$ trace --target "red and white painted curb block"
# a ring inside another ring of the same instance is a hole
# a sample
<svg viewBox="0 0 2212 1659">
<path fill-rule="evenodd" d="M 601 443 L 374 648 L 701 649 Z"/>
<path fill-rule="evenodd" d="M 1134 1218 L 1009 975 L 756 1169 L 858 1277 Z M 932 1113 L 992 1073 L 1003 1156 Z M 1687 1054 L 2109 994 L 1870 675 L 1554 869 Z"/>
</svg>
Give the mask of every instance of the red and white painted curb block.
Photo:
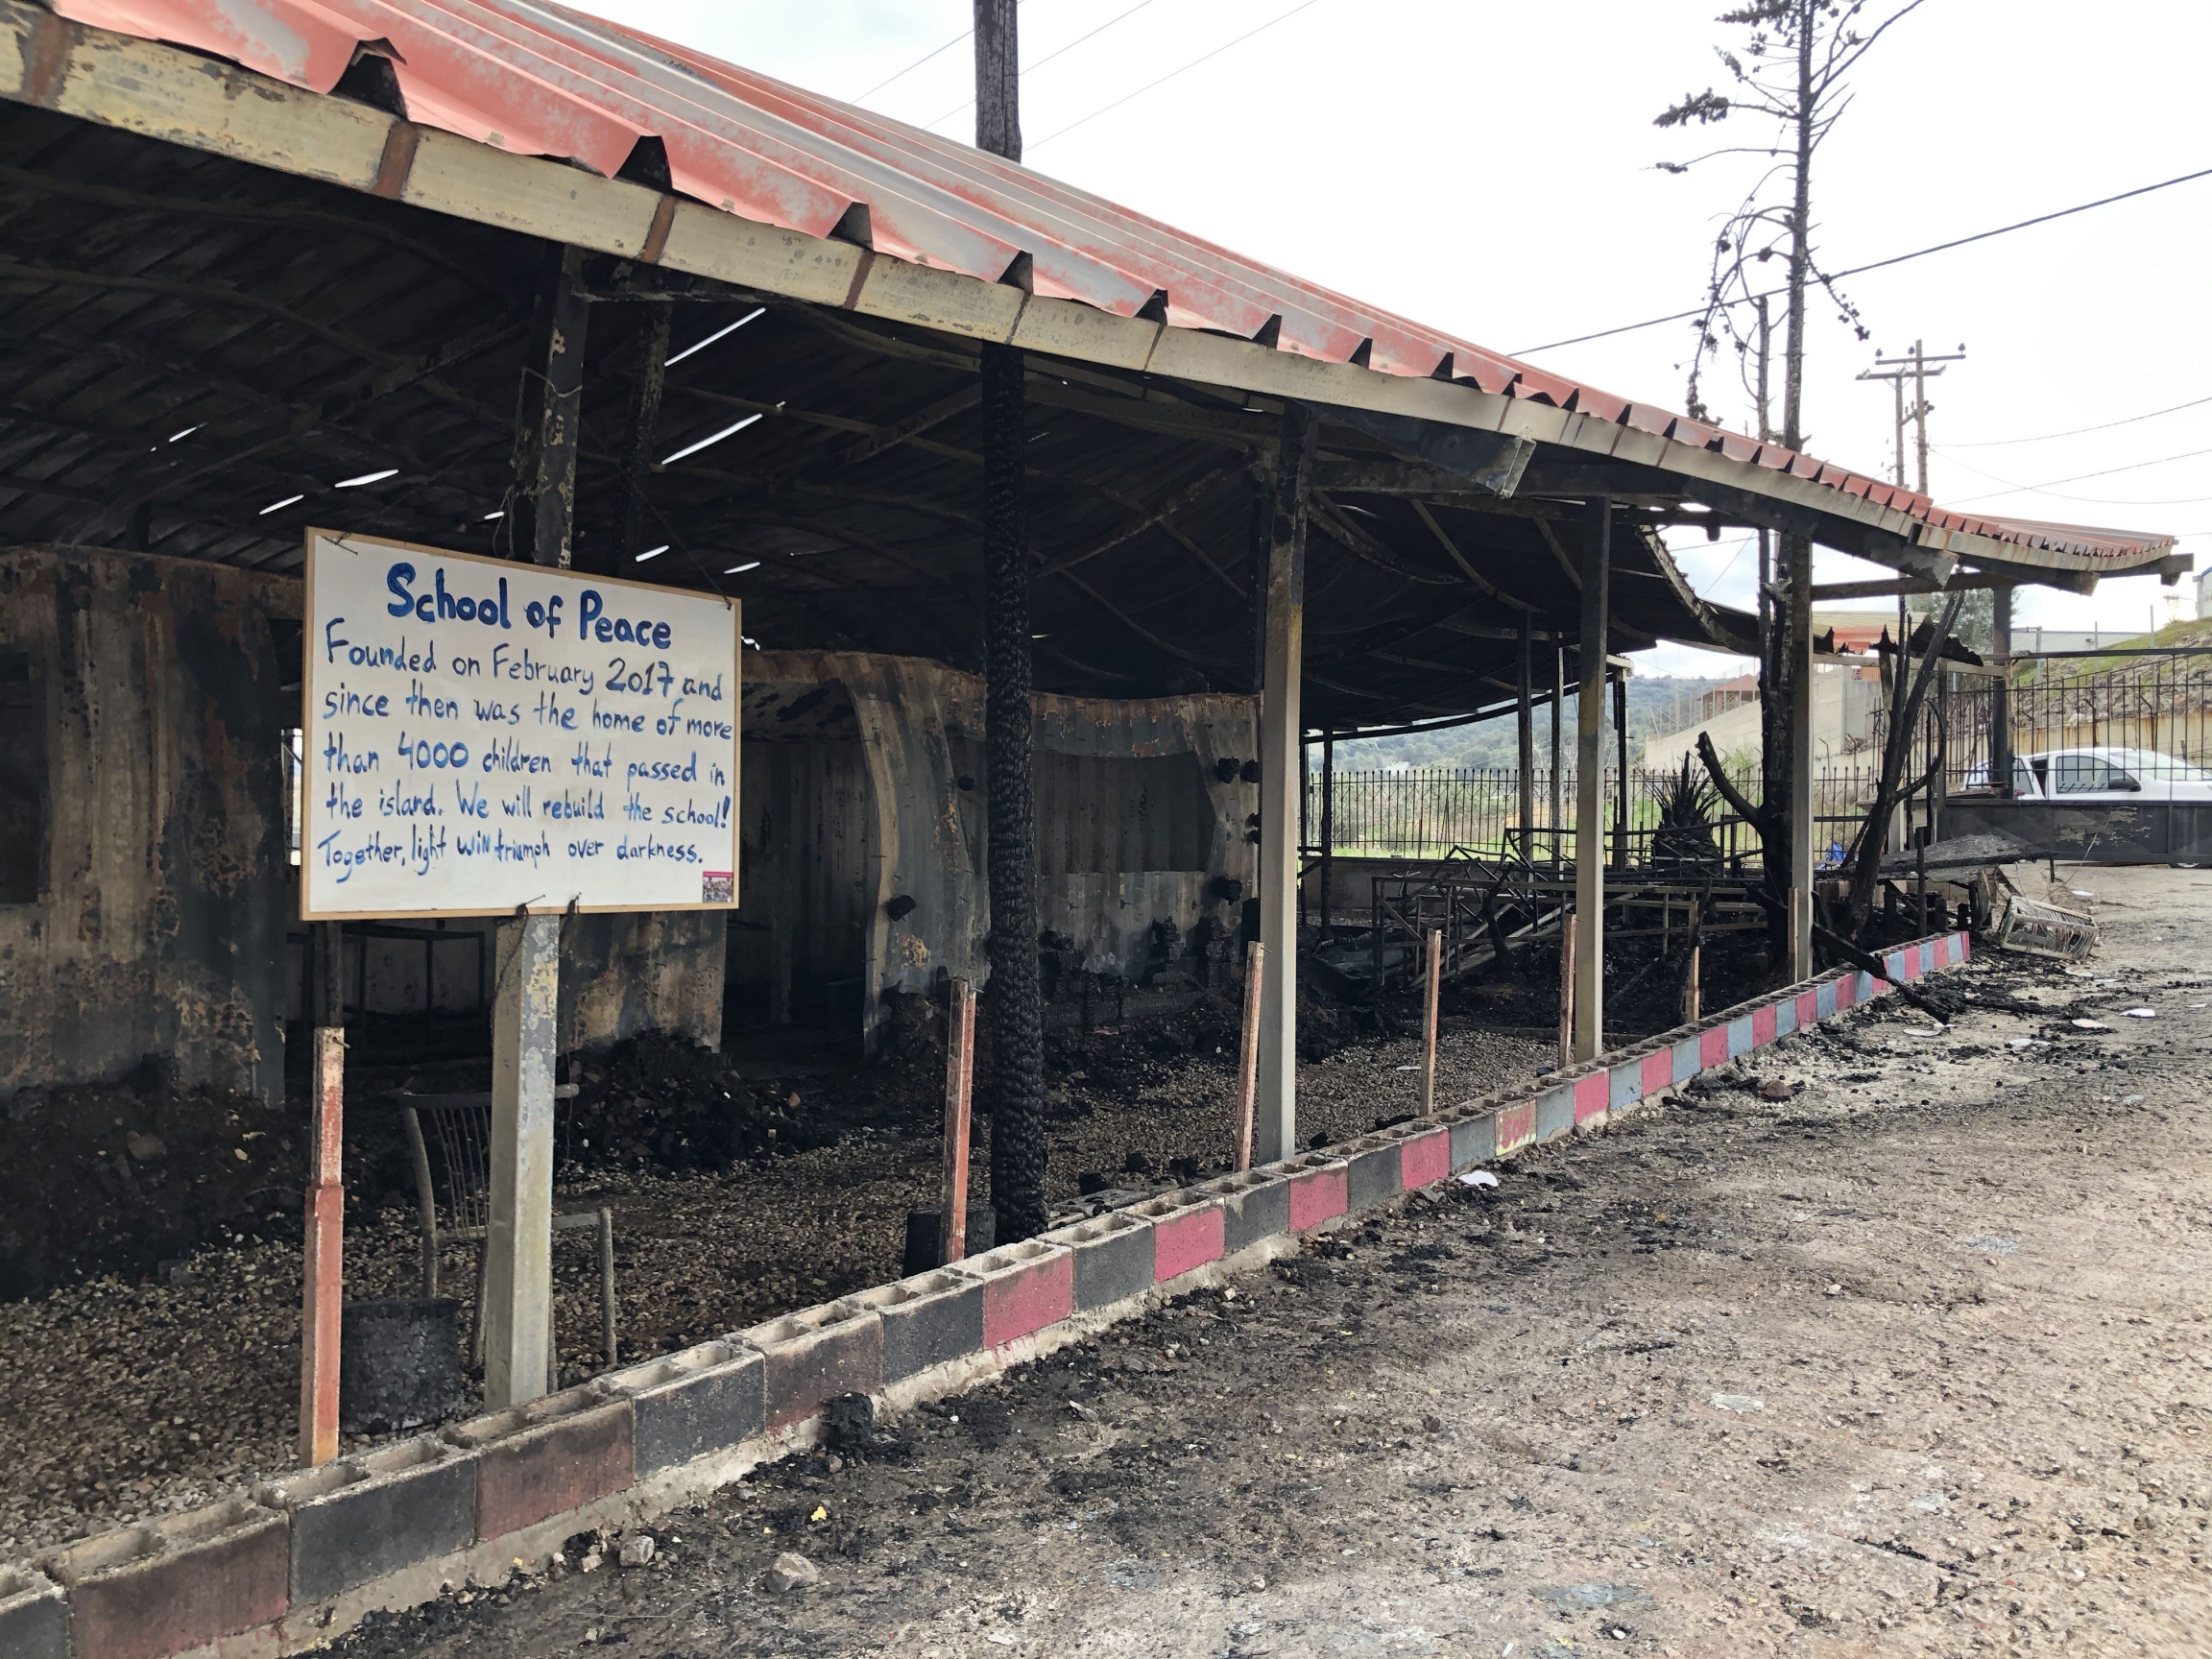
<svg viewBox="0 0 2212 1659">
<path fill-rule="evenodd" d="M 827 1401 L 852 1391 L 906 1403 L 963 1390 L 978 1379 L 1142 1310 L 1153 1301 L 1293 1247 L 1296 1238 L 1541 1141 L 1567 1135 L 1911 980 L 1968 959 L 1968 937 L 1949 932 L 1889 950 L 1884 977 L 1841 970 L 1551 1076 L 1536 1092 L 1479 1099 L 1282 1163 L 1216 1179 L 609 1374 L 585 1386 L 270 1482 L 254 1494 L 84 1540 L 19 1566 L 0 1565 L 0 1654 L 7 1659 L 230 1659 L 295 1652 L 325 1643 L 373 1609 L 412 1606 L 467 1578 L 501 1580 L 517 1560 L 541 1562 L 569 1535 L 603 1526 L 630 1526 L 718 1487 L 812 1439 Z"/>
</svg>

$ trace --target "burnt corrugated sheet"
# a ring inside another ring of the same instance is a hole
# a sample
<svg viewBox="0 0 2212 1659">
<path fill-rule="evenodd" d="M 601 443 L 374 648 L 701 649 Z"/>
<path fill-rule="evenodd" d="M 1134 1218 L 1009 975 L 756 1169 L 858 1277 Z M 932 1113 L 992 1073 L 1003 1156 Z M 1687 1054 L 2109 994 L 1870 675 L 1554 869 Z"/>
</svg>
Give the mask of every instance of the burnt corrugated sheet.
<svg viewBox="0 0 2212 1659">
<path fill-rule="evenodd" d="M 650 1031 L 685 1038 L 717 1048 L 721 1041 L 726 918 L 721 911 L 581 913 L 564 925 L 560 996 L 560 1043 L 567 1050 L 596 1047 Z"/>
<path fill-rule="evenodd" d="M 293 908 L 280 757 L 283 713 L 275 624 L 299 615 L 299 584 L 221 566 L 84 548 L 33 547 L 0 552 L 0 652 L 20 654 L 41 693 L 46 733 L 48 850 L 38 898 L 0 907 L 0 1088 L 115 1080 L 151 1055 L 173 1067 L 176 1080 L 281 1097 L 284 926 Z"/>
<path fill-rule="evenodd" d="M 744 902 L 734 954 L 746 978 L 764 972 L 771 926 L 793 928 L 793 968 L 804 980 L 861 982 L 863 1034 L 872 1035 L 882 1018 L 882 993 L 926 990 L 942 973 L 981 982 L 987 977 L 982 680 L 932 661 L 867 654 L 781 652 L 746 657 Z M 1069 938 L 1085 965 L 1099 973 L 1140 974 L 1158 922 L 1186 934 L 1207 915 L 1234 927 L 1238 914 L 1215 881 L 1225 877 L 1249 889 L 1254 870 L 1244 819 L 1258 807 L 1258 786 L 1221 776 L 1220 762 L 1249 760 L 1257 752 L 1257 700 L 1246 695 L 1209 694 L 1133 701 L 1040 695 L 1035 701 L 1042 926 Z"/>
</svg>

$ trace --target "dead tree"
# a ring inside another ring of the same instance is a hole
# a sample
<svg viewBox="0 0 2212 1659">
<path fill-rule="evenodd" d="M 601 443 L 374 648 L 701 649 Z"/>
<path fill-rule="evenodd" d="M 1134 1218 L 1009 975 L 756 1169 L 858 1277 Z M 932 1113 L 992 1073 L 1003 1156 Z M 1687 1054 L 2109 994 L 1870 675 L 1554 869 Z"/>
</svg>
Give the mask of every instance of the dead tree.
<svg viewBox="0 0 2212 1659">
<path fill-rule="evenodd" d="M 1850 103 L 1850 75 L 1880 37 L 1922 1 L 1907 0 L 1869 31 L 1860 28 L 1866 0 L 1747 0 L 1717 20 L 1748 32 L 1740 48 L 1718 50 L 1732 84 L 1726 93 L 1711 86 L 1666 108 L 1654 121 L 1663 130 L 1715 125 L 1742 112 L 1775 123 L 1767 142 L 1721 147 L 1687 160 L 1659 162 L 1661 170 L 1678 175 L 1722 156 L 1753 156 L 1766 162 L 1716 238 L 1706 302 L 1698 318 L 1686 392 L 1691 417 L 1710 420 L 1701 389 L 1705 359 L 1725 342 L 1737 351 L 1741 371 L 1750 370 L 1756 334 L 1761 439 L 1767 437 L 1765 330 L 1739 327 L 1737 308 L 1753 307 L 1764 325 L 1767 292 L 1757 281 L 1757 272 L 1780 254 L 1786 263 L 1781 443 L 1792 451 L 1802 448 L 1806 313 L 1810 288 L 1816 283 L 1863 339 L 1856 310 L 1819 268 L 1812 242 L 1812 179 L 1815 155 Z M 1784 901 L 1801 865 L 1809 870 L 1814 825 L 1793 823 L 1792 791 L 1799 728 L 1808 722 L 1811 686 L 1798 683 L 1809 659 L 1812 544 L 1803 535 L 1784 533 L 1778 598 L 1788 600 L 1763 633 L 1761 664 L 1763 806 L 1754 814 L 1726 787 L 1731 804 L 1760 827 L 1767 888 L 1776 901 Z M 1777 956 L 1787 952 L 1787 921 L 1775 923 Z"/>
<path fill-rule="evenodd" d="M 1859 830 L 1851 852 L 1845 928 L 1854 940 L 1863 935 L 1879 878 L 1881 850 L 1891 817 L 1902 802 L 1925 783 L 1934 786 L 1934 771 L 1908 789 L 1901 787 L 1912 736 L 1924 700 L 1960 610 L 1961 594 L 1949 597 L 1939 620 L 1931 625 L 1921 660 L 1907 683 L 1907 640 L 1898 639 L 1895 660 L 1895 685 L 1904 688 L 1902 698 L 1893 697 L 1893 710 L 1884 747 L 1882 766 L 1874 799 Z"/>
<path fill-rule="evenodd" d="M 1750 825 L 1761 839 L 1763 849 L 1771 848 L 1778 836 L 1787 836 L 1786 824 L 1777 824 L 1777 814 L 1763 803 L 1753 803 L 1728 776 L 1723 762 L 1707 733 L 1700 732 L 1697 741 L 1697 754 L 1715 788 L 1730 808 Z M 1767 885 L 1770 890 L 1774 887 L 1772 861 L 1769 855 Z M 1780 905 L 1782 895 L 1770 893 L 1772 904 Z"/>
</svg>

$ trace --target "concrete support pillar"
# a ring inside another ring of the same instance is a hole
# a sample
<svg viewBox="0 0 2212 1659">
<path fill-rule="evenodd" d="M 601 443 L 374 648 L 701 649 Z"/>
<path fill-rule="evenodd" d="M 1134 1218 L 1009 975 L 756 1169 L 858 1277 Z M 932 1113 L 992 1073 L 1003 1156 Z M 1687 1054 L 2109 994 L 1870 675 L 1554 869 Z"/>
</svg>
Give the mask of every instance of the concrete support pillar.
<svg viewBox="0 0 2212 1659">
<path fill-rule="evenodd" d="M 304 1208 L 301 1381 L 298 1455 L 303 1466 L 319 1466 L 338 1455 L 344 1210 L 342 1157 L 344 1054 L 341 925 L 319 922 L 309 928 L 309 1019 L 312 1028 L 308 1165 Z"/>
<path fill-rule="evenodd" d="M 517 1406 L 548 1393 L 552 1322 L 550 1246 L 554 1143 L 553 1130 L 561 916 L 555 912 L 502 919 L 496 928 L 488 1236 L 484 1255 L 483 1308 L 486 1406 L 493 1410 Z"/>
<path fill-rule="evenodd" d="M 1791 981 L 1809 980 L 1814 971 L 1812 933 L 1814 871 L 1819 844 L 1819 826 L 1815 822 L 1813 718 L 1815 685 L 1812 642 L 1811 598 L 1813 580 L 1813 547 L 1808 538 L 1793 536 L 1786 539 L 1788 618 L 1790 756 L 1790 950 Z"/>
<path fill-rule="evenodd" d="M 1576 879 L 1574 1032 L 1574 1058 L 1578 1062 L 1594 1058 L 1603 1046 L 1603 922 L 1605 850 L 1603 771 L 1611 519 L 1610 499 L 1596 502 L 1595 521 L 1583 539 L 1576 758 L 1577 799 L 1574 843 Z"/>
<path fill-rule="evenodd" d="M 1261 938 L 1267 965 L 1260 1011 L 1259 1071 L 1256 1105 L 1256 1158 L 1265 1164 L 1294 1153 L 1297 1137 L 1295 1105 L 1298 847 L 1298 790 L 1302 781 L 1301 676 L 1306 524 L 1305 493 L 1317 422 L 1310 411 L 1294 403 L 1286 407 L 1270 484 L 1269 536 L 1265 575 L 1261 739 L 1261 833 L 1259 881 Z"/>
</svg>

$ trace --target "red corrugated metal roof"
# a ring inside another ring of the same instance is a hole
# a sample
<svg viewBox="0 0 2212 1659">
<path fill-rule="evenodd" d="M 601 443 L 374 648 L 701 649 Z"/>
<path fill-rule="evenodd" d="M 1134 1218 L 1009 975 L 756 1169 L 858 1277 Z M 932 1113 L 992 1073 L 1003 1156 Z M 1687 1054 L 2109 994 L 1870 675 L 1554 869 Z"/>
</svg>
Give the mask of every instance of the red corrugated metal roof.
<svg viewBox="0 0 2212 1659">
<path fill-rule="evenodd" d="M 676 191 L 743 218 L 826 237 L 856 204 L 866 207 L 872 247 L 895 257 L 996 282 L 1020 252 L 1031 255 L 1034 292 L 1130 317 L 1163 292 L 1167 324 L 1251 338 L 1280 317 L 1277 349 L 1340 364 L 1370 341 L 1368 367 L 1392 375 L 1461 379 L 1485 392 L 1531 399 L 1865 496 L 1937 526 L 2090 558 L 2139 555 L 2170 544 L 2171 538 L 1942 512 L 1926 498 L 1759 441 L 1591 388 L 1326 290 L 972 147 L 803 90 L 607 21 L 520 0 L 45 0 L 55 13 L 90 26 L 199 50 L 301 87 L 327 94 L 364 48 L 390 57 L 411 119 L 518 154 L 560 157 L 612 177 L 645 137 L 661 140 Z"/>
</svg>

